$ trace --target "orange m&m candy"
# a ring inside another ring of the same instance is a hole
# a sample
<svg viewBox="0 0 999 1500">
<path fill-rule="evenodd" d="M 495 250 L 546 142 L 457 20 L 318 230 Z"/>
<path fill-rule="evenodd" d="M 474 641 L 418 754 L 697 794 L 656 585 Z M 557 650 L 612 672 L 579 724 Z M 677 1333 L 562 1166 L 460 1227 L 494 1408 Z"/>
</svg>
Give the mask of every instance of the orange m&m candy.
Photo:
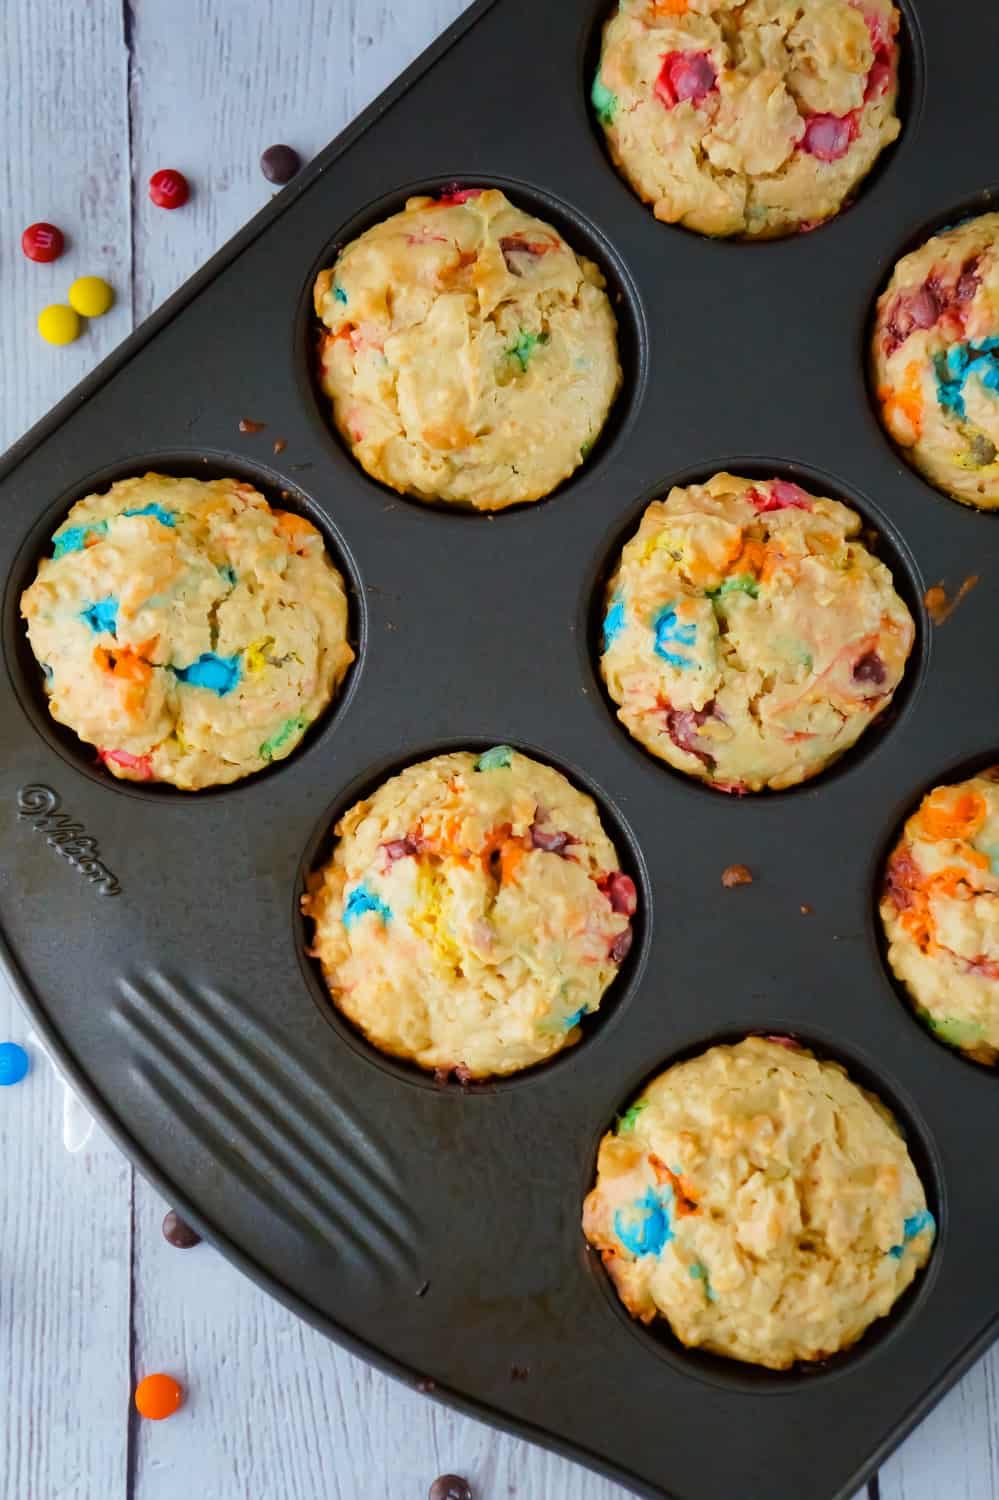
<svg viewBox="0 0 999 1500">
<path fill-rule="evenodd" d="M 178 1410 L 184 1400 L 184 1389 L 172 1376 L 161 1373 L 146 1376 L 138 1385 L 135 1392 L 135 1405 L 141 1415 L 150 1420 L 158 1421 L 168 1418 Z"/>
</svg>

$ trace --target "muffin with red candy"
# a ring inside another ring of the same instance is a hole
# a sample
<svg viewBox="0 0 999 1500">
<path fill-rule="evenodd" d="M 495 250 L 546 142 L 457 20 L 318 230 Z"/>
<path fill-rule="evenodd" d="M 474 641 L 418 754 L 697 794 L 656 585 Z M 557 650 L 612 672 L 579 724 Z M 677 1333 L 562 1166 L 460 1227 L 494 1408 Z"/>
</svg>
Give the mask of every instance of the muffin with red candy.
<svg viewBox="0 0 999 1500">
<path fill-rule="evenodd" d="M 937 1037 L 980 1062 L 994 1065 L 999 1059 L 999 766 L 968 780 L 934 788 L 909 819 L 887 865 L 880 912 L 888 941 L 888 959 L 892 970 L 905 986 L 916 1010 Z"/>
<path fill-rule="evenodd" d="M 878 304 L 872 351 L 875 386 L 882 419 L 890 436 L 913 465 L 937 488 L 958 501 L 983 509 L 999 508 L 999 213 L 992 212 L 965 221 L 934 236 L 899 262 Z"/>
<path fill-rule="evenodd" d="M 409 767 L 352 808 L 338 823 L 332 858 L 312 877 L 302 908 L 315 927 L 312 954 L 320 960 L 334 1004 L 381 1050 L 443 1075 L 454 1072 L 462 1081 L 514 1073 L 548 1059 L 580 1040 L 582 1019 L 596 1011 L 630 949 L 638 896 L 590 798 L 572 786 L 561 773 L 503 745 L 482 753 L 452 752 Z"/>
<path fill-rule="evenodd" d="M 545 498 L 584 463 L 600 435 L 622 383 L 617 323 L 600 268 L 569 244 L 555 227 L 518 207 L 497 190 L 456 186 L 435 198 L 420 196 L 355 239 L 316 278 L 313 301 L 320 324 L 319 378 L 339 431 L 364 470 L 383 484 L 415 498 L 491 512 Z"/>
<path fill-rule="evenodd" d="M 321 532 L 301 516 L 273 509 L 252 485 L 229 478 L 202 480 L 151 473 L 119 482 L 76 503 L 51 539 L 52 555 L 43 559 L 20 604 L 30 646 L 43 671 L 50 715 L 95 748 L 108 773 L 121 780 L 167 783 L 191 791 L 231 783 L 289 756 L 314 721 L 327 709 L 355 655 L 348 642 L 348 603 L 343 579 L 327 553 Z"/>
<path fill-rule="evenodd" d="M 591 97 L 616 165 L 658 219 L 709 235 L 771 238 L 811 228 L 837 213 L 900 130 L 897 114 L 899 13 L 889 0 L 621 0 L 604 30 L 602 53 Z"/>
<path fill-rule="evenodd" d="M 679 486 L 647 509 L 607 586 L 600 670 L 623 724 L 652 754 L 721 791 L 739 793 L 790 787 L 816 775 L 852 745 L 891 703 L 914 643 L 915 625 L 888 569 L 861 541 L 861 518 L 847 506 L 779 478 L 757 480 L 721 473 L 702 484 Z"/>
</svg>

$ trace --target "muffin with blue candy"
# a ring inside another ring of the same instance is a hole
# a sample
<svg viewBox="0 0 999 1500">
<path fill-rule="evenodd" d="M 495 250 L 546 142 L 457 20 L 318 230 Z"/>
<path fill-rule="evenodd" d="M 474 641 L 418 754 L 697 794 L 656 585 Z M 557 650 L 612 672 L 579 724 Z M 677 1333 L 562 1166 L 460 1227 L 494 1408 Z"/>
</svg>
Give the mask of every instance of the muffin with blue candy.
<svg viewBox="0 0 999 1500">
<path fill-rule="evenodd" d="M 455 186 L 435 198 L 419 196 L 344 247 L 335 264 L 319 272 L 313 293 L 320 325 L 319 378 L 340 432 L 360 465 L 374 478 L 401 493 L 490 512 L 538 500 L 551 493 L 584 463 L 601 433 L 622 384 L 617 322 L 600 268 L 575 250 L 553 226 L 514 205 L 500 190 Z"/>
<path fill-rule="evenodd" d="M 917 1013 L 937 1037 L 979 1062 L 994 1066 L 999 1062 L 999 768 L 993 767 L 968 780 L 932 789 L 909 819 L 886 867 L 880 910 L 887 940 L 889 965 L 907 991 Z"/>
<path fill-rule="evenodd" d="M 595 1012 L 631 946 L 638 897 L 591 800 L 559 772 L 501 744 L 483 753 L 455 752 L 411 766 L 350 809 L 338 823 L 332 858 L 312 877 L 302 908 L 315 927 L 312 954 L 319 959 L 334 1003 L 380 1050 L 463 1081 L 509 1074 L 547 1060 L 581 1039 L 583 1018 Z"/>
<path fill-rule="evenodd" d="M 878 305 L 873 341 L 873 370 L 882 421 L 892 439 L 914 466 L 937 488 L 962 503 L 983 509 L 999 508 L 999 212 L 974 217 L 939 233 L 899 261 Z"/>
<path fill-rule="evenodd" d="M 206 481 L 149 474 L 120 482 L 77 503 L 52 538 L 51 549 L 20 602 L 31 648 L 41 667 L 51 716 L 91 744 L 112 776 L 132 781 L 165 782 L 189 791 L 233 782 L 287 756 L 331 701 L 352 660 L 345 588 L 317 529 L 298 515 L 274 510 L 251 485 L 230 479 Z"/>
<path fill-rule="evenodd" d="M 616 1290 L 631 1315 L 644 1323 L 665 1318 L 682 1344 L 777 1370 L 825 1359 L 855 1343 L 878 1318 L 885 1317 L 931 1256 L 937 1227 L 901 1131 L 879 1098 L 852 1082 L 840 1065 L 816 1058 L 789 1037 L 751 1037 L 733 1046 L 718 1046 L 661 1074 L 643 1090 L 600 1144 L 595 1185 L 585 1202 L 583 1224 L 587 1240 L 599 1251 Z"/>
<path fill-rule="evenodd" d="M 615 164 L 658 219 L 709 235 L 764 239 L 812 229 L 838 213 L 901 129 L 897 112 L 900 14 L 890 0 L 620 0 L 604 26 L 601 60 L 592 87 L 592 104 Z"/>
<path fill-rule="evenodd" d="M 815 775 L 852 745 L 892 701 L 914 642 L 914 622 L 886 567 L 861 540 L 861 517 L 838 501 L 813 495 L 784 479 L 753 480 L 723 473 L 702 484 L 679 487 L 647 508 L 636 535 L 625 546 L 607 589 L 600 665 L 603 678 L 626 729 L 654 755 L 719 790 L 737 794 L 790 787 Z"/>
</svg>

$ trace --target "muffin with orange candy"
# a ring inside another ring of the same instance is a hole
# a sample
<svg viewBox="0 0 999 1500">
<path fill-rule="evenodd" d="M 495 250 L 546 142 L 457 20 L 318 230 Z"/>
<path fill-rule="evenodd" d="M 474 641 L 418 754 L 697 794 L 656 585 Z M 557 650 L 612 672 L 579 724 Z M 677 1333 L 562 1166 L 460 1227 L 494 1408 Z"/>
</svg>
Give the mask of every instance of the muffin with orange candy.
<svg viewBox="0 0 999 1500">
<path fill-rule="evenodd" d="M 315 925 L 314 947 L 335 1004 L 380 1050 L 459 1081 L 508 1075 L 546 1060 L 581 1040 L 583 1019 L 596 1011 L 632 945 L 638 894 L 601 822 L 595 803 L 554 769 L 501 744 L 479 755 L 467 751 L 438 755 L 388 780 L 339 820 L 332 857 L 310 880 L 302 911 Z"/>
<path fill-rule="evenodd" d="M 872 352 L 875 385 L 884 426 L 912 464 L 937 488 L 957 501 L 983 509 L 999 508 L 999 212 L 969 219 L 938 234 L 899 261 L 878 305 Z"/>
<path fill-rule="evenodd" d="M 851 745 L 888 706 L 902 678 L 914 639 L 914 623 L 889 571 L 863 544 L 860 517 L 838 501 L 810 494 L 795 483 L 779 478 L 755 480 L 722 473 L 704 483 L 678 487 L 646 510 L 636 535 L 626 544 L 607 591 L 600 670 L 623 724 L 651 753 L 719 790 L 737 794 L 789 787 L 816 775 Z"/>
<path fill-rule="evenodd" d="M 937 1225 L 899 1126 L 885 1104 L 834 1062 L 817 1058 L 792 1038 L 751 1036 L 670 1066 L 646 1086 L 600 1143 L 595 1184 L 584 1203 L 583 1228 L 628 1313 L 645 1324 L 667 1323 L 683 1345 L 777 1370 L 823 1361 L 856 1342 L 876 1320 L 885 1316 L 931 1258 Z"/>
<path fill-rule="evenodd" d="M 162 781 L 190 790 L 234 782 L 288 755 L 331 700 L 355 655 L 347 641 L 348 609 L 343 579 L 328 557 L 320 532 L 301 516 L 274 510 L 251 485 L 230 479 L 206 481 L 149 474 L 120 482 L 77 503 L 52 538 L 53 554 L 40 562 L 36 578 L 20 600 L 31 648 L 43 670 L 50 714 L 94 747 L 112 776 L 133 781 Z"/>
<path fill-rule="evenodd" d="M 514 205 L 497 189 L 454 186 L 435 198 L 419 196 L 351 242 L 316 278 L 313 301 L 321 327 L 318 380 L 332 407 L 336 425 L 362 468 L 381 483 L 418 499 L 492 511 L 542 499 L 582 466 L 599 437 L 622 383 L 617 322 L 600 268 L 573 248 L 553 226 Z"/>
<path fill-rule="evenodd" d="M 892 970 L 906 987 L 916 1009 L 936 1036 L 980 1062 L 994 1065 L 999 1057 L 999 768 L 994 768 L 966 781 L 932 790 L 906 824 L 901 839 L 888 861 L 880 909 L 889 944 L 888 957 Z"/>
</svg>

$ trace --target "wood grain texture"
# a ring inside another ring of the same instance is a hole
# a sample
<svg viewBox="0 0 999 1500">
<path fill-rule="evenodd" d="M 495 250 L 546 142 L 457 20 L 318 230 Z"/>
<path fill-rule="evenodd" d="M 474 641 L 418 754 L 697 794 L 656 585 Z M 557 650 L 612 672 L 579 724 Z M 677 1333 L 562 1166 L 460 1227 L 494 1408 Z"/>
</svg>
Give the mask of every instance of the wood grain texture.
<svg viewBox="0 0 999 1500">
<path fill-rule="evenodd" d="M 8 446 L 119 343 L 131 329 L 128 138 L 126 100 L 126 58 L 119 7 L 108 0 L 93 4 L 41 4 L 36 0 L 3 0 L 0 51 L 0 97 L 3 113 L 0 189 L 3 208 L 0 242 L 0 344 L 4 365 L 3 392 L 0 398 L 0 452 Z M 88 322 L 79 341 L 61 349 L 43 344 L 36 329 L 37 314 L 47 303 L 65 302 L 71 281 L 81 274 L 101 274 L 116 287 L 118 302 L 108 315 Z M 24 257 L 19 246 L 22 229 L 38 219 L 56 223 L 67 237 L 67 253 L 50 265 L 35 264 Z"/>
<path fill-rule="evenodd" d="M 999 1357 L 993 1349 L 940 1404 L 882 1469 L 879 1478 L 880 1500 L 994 1500 L 999 1494 L 999 1434 L 997 1430 Z"/>
<path fill-rule="evenodd" d="M 46 1063 L 41 1058 L 27 1084 L 0 1094 L 6 1194 L 0 1216 L 0 1500 L 246 1500 L 421 1500 L 437 1472 L 466 1473 L 483 1500 L 623 1500 L 625 1491 L 564 1461 L 464 1419 L 380 1375 L 295 1320 L 206 1247 L 185 1253 L 167 1247 L 158 1229 L 165 1206 L 101 1137 L 77 1159 L 60 1145 L 61 1093 Z M 0 240 L 0 337 L 7 373 L 0 396 L 0 449 L 12 441 L 121 339 L 223 243 L 272 193 L 256 163 L 263 147 L 284 139 L 309 158 L 463 10 L 463 0 L 83 0 L 4 0 L 0 77 L 4 87 L 3 230 Z M 981 1363 L 881 1472 L 880 1500 L 999 1500 L 996 1443 L 998 1355 Z M 50 349 L 36 336 L 35 317 L 45 302 L 63 299 L 73 276 L 95 271 L 115 284 L 119 304 L 70 349 Z M 128 1417 L 132 1363 L 137 1374 L 172 1368 L 189 1386 L 189 1404 L 172 1422 L 153 1426 Z M 19 231 L 36 218 L 54 219 L 69 234 L 70 252 L 52 267 L 34 266 L 19 253 Z M 168 214 L 148 202 L 147 177 L 162 165 L 182 168 L 195 188 L 189 208 Z M 23 1040 L 28 1029 L 0 981 L 0 1036 Z"/>
<path fill-rule="evenodd" d="M 387 0 L 237 0 L 132 0 L 131 13 L 130 113 L 132 130 L 135 300 L 137 319 L 144 318 L 231 237 L 274 191 L 259 170 L 259 152 L 276 141 L 291 144 L 307 160 L 329 141 L 465 8 L 465 0 L 410 0 L 403 5 Z M 167 213 L 151 204 L 147 190 L 148 176 L 164 165 L 177 167 L 189 177 L 194 191 L 189 207 Z M 317 247 L 303 253 L 303 276 Z"/>
<path fill-rule="evenodd" d="M 626 1491 L 555 1456 L 542 1453 L 439 1406 L 336 1348 L 243 1278 L 205 1245 L 182 1253 L 165 1244 L 160 1227 L 166 1205 L 141 1181 L 137 1191 L 135 1348 L 139 1375 L 155 1368 L 173 1372 L 189 1384 L 189 1402 L 169 1424 L 141 1424 L 137 1433 L 136 1494 L 139 1500 L 174 1500 L 186 1494 L 229 1500 L 255 1495 L 291 1500 L 355 1500 L 359 1497 L 424 1497 L 434 1476 L 445 1470 L 466 1474 L 482 1500 L 551 1500 L 625 1500 Z"/>
<path fill-rule="evenodd" d="M 0 1217 L 0 1490 L 4 1500 L 126 1500 L 130 1295 L 129 1269 L 131 1166 L 102 1136 L 83 1157 L 71 1157 L 61 1146 L 62 1090 L 44 1056 L 26 1044 L 28 1027 L 5 982 L 0 978 L 0 1038 L 27 1046 L 33 1067 L 23 1084 L 0 1090 L 0 1135 L 4 1176 L 4 1199 Z"/>
<path fill-rule="evenodd" d="M 0 1216 L 0 1495 L 55 1500 L 124 1500 L 126 1496 L 130 1320 L 131 1166 L 100 1136 L 83 1159 L 69 1156 L 61 1147 L 62 1090 L 44 1057 L 32 1051 L 33 1068 L 24 1084 L 0 1092 L 4 1199 Z M 124 50 L 120 12 L 114 5 L 50 6 L 31 0 L 4 0 L 0 70 L 4 148 L 0 156 L 3 212 L 0 242 L 0 342 L 4 363 L 0 416 L 0 450 L 13 441 L 117 344 L 131 328 L 128 146 Z M 117 289 L 119 301 L 108 315 L 89 324 L 78 344 L 51 349 L 36 334 L 36 314 L 49 302 L 64 301 L 76 275 L 103 274 Z M 38 218 L 57 223 L 67 237 L 67 254 L 51 265 L 35 265 L 20 253 L 20 230 Z M 0 1038 L 25 1042 L 28 1028 L 5 983 L 0 978 Z"/>
</svg>

